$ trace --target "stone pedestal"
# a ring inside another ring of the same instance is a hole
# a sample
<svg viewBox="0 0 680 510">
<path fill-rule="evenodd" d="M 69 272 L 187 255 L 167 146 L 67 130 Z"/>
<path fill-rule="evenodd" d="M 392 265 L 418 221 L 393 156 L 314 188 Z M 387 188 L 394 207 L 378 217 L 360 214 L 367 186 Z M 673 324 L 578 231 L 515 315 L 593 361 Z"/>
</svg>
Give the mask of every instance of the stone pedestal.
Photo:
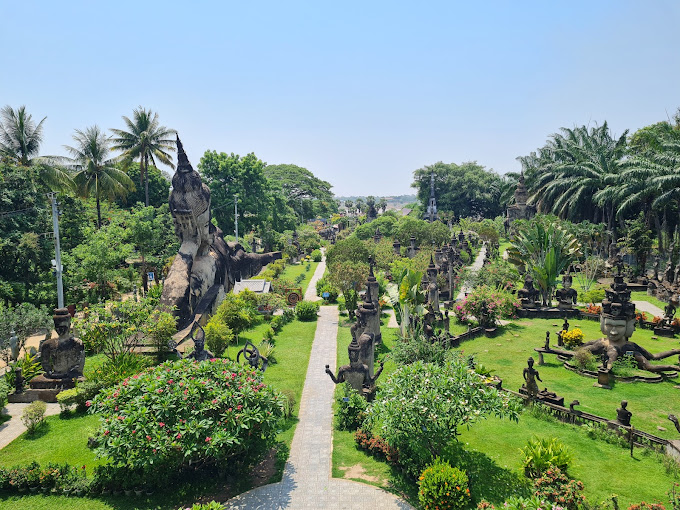
<svg viewBox="0 0 680 510">
<path fill-rule="evenodd" d="M 9 403 L 29 403 L 37 400 L 41 400 L 48 403 L 57 403 L 56 395 L 63 390 L 74 388 L 76 383 L 84 381 L 83 376 L 76 379 L 67 378 L 63 379 L 51 379 L 42 374 L 33 378 L 29 383 L 29 388 L 20 393 L 15 393 L 8 396 Z"/>
<path fill-rule="evenodd" d="M 598 381 L 593 386 L 598 387 L 605 389 L 611 389 L 611 381 L 612 377 L 609 371 L 601 368 L 598 371 Z"/>
</svg>

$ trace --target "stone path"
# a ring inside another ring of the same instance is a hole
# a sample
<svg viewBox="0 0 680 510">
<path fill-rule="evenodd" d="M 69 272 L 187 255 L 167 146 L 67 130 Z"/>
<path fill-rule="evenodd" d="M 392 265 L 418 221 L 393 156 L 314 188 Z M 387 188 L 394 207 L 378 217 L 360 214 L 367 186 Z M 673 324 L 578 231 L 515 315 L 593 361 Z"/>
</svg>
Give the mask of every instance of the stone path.
<svg viewBox="0 0 680 510">
<path fill-rule="evenodd" d="M 368 508 L 384 510 L 393 509 L 413 509 L 409 505 L 390 493 L 374 487 L 353 481 L 331 478 L 332 428 L 332 404 L 334 393 L 334 385 L 324 371 L 325 364 L 336 367 L 336 340 L 338 328 L 338 307 L 322 306 L 320 312 L 300 406 L 299 419 L 292 444 L 290 456 L 285 466 L 282 482 L 259 487 L 236 497 L 226 503 L 226 508 L 243 510 L 266 509 L 322 509 L 326 510 Z"/>
<path fill-rule="evenodd" d="M 486 245 L 483 245 L 478 254 L 475 260 L 471 266 L 470 265 L 470 270 L 475 272 L 479 270 L 483 265 L 484 260 L 486 252 Z M 465 293 L 471 290 L 465 283 L 458 294 L 456 299 L 460 300 L 465 298 Z"/>
<path fill-rule="evenodd" d="M 644 301 L 633 301 L 636 308 L 653 316 L 658 316 L 664 318 L 664 310 L 651 303 Z M 648 319 L 651 320 L 651 317 Z"/>
<path fill-rule="evenodd" d="M 387 327 L 392 328 L 398 328 L 399 326 L 394 309 L 389 309 L 385 311 L 389 316 Z"/>
<path fill-rule="evenodd" d="M 309 301 L 320 301 L 323 299 L 316 295 L 316 285 L 317 281 L 323 277 L 326 267 L 326 263 L 325 248 L 321 247 L 322 255 L 322 260 L 318 265 L 308 285 L 304 296 L 304 300 Z"/>
<path fill-rule="evenodd" d="M 29 404 L 21 403 L 10 403 L 2 410 L 3 414 L 8 414 L 11 418 L 0 426 L 0 449 L 6 446 L 23 433 L 26 429 L 21 420 L 21 415 L 23 411 Z M 47 404 L 46 416 L 59 414 L 60 410 L 59 404 Z"/>
</svg>

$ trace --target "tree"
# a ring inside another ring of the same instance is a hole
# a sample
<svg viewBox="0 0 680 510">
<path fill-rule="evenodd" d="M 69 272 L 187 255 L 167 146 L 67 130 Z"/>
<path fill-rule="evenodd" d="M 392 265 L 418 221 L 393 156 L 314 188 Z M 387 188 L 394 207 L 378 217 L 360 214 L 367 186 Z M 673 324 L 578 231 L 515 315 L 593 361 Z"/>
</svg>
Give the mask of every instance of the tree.
<svg viewBox="0 0 680 510">
<path fill-rule="evenodd" d="M 168 151 L 175 151 L 174 139 L 170 136 L 176 131 L 159 125 L 158 114 L 139 106 L 133 113 L 133 120 L 125 116 L 122 117 L 129 131 L 110 129 L 117 136 L 113 140 L 113 148 L 124 151 L 125 158 L 130 161 L 139 158 L 140 162 L 140 185 L 144 184 L 145 196 L 145 205 L 149 207 L 149 183 L 148 174 L 149 160 L 156 167 L 156 160 L 175 169 Z"/>
<path fill-rule="evenodd" d="M 168 203 L 168 200 L 171 183 L 166 174 L 156 167 L 150 164 L 145 173 L 148 184 L 149 206 L 158 207 Z M 116 203 L 122 207 L 129 206 L 138 203 L 144 204 L 146 201 L 146 189 L 136 188 L 123 198 L 116 199 Z M 125 164 L 120 167 L 130 178 L 134 182 L 141 179 L 139 163 L 132 163 L 130 164 Z"/>
<path fill-rule="evenodd" d="M 210 190 L 214 217 L 219 227 L 227 234 L 231 234 L 235 229 L 233 204 L 235 195 L 238 195 L 239 225 L 239 230 L 244 232 L 255 229 L 265 224 L 270 213 L 271 197 L 269 185 L 264 173 L 265 164 L 252 153 L 244 157 L 234 154 L 218 153 L 214 151 L 206 151 L 200 161 L 198 168 Z"/>
<path fill-rule="evenodd" d="M 76 193 L 80 196 L 86 198 L 94 194 L 97 210 L 97 228 L 101 228 L 101 210 L 100 201 L 102 196 L 112 202 L 116 197 L 125 195 L 134 186 L 130 178 L 122 171 L 116 168 L 114 159 L 109 158 L 111 141 L 96 125 L 87 128 L 83 131 L 77 130 L 73 138 L 76 142 L 76 147 L 64 146 L 72 157 L 62 159 L 70 164 L 70 168 L 75 172 L 73 179 L 76 186 Z"/>
<path fill-rule="evenodd" d="M 354 210 L 354 202 L 351 200 L 345 200 L 344 205 L 347 212 L 347 214 L 353 214 Z"/>
<path fill-rule="evenodd" d="M 588 219 L 597 224 L 600 218 L 605 220 L 609 230 L 615 229 L 615 203 L 611 194 L 596 194 L 615 182 L 621 173 L 625 155 L 627 130 L 618 138 L 613 136 L 606 122 L 589 130 L 587 126 L 577 127 L 573 129 L 561 128 L 561 133 L 553 134 L 551 140 L 535 154 L 519 159 L 529 177 L 533 200 L 541 212 L 551 212 L 562 218 L 577 221 Z"/>
<path fill-rule="evenodd" d="M 386 211 L 387 207 L 387 202 L 385 198 L 383 196 L 378 202 L 376 206 L 383 214 Z"/>
<path fill-rule="evenodd" d="M 411 474 L 416 476 L 455 439 L 461 426 L 470 426 L 489 415 L 517 420 L 522 406 L 518 399 L 485 384 L 485 377 L 470 370 L 470 360 L 456 351 L 452 351 L 444 366 L 420 361 L 398 367 L 379 388 L 375 400 L 367 411 L 367 426 L 373 434 L 381 437 L 392 447 L 398 449 L 400 464 Z"/>
<path fill-rule="evenodd" d="M 652 231 L 648 229 L 645 220 L 644 213 L 641 211 L 636 219 L 626 221 L 626 234 L 624 238 L 624 244 L 635 256 L 637 263 L 637 273 L 644 275 L 646 266 L 647 256 L 652 247 L 653 240 Z"/>
<path fill-rule="evenodd" d="M 333 195 L 330 190 L 331 184 L 318 178 L 311 172 L 305 168 L 290 164 L 281 164 L 279 165 L 269 165 L 264 168 L 264 173 L 272 187 L 280 189 L 287 200 L 289 206 L 294 209 L 300 218 L 312 218 L 318 216 L 326 217 L 338 210 Z"/>
<path fill-rule="evenodd" d="M 414 171 L 414 182 L 410 185 L 417 189 L 417 195 L 420 203 L 427 207 L 430 194 L 430 179 L 433 172 L 435 179 L 435 194 L 438 210 L 453 212 L 459 217 L 477 216 L 493 218 L 503 213 L 499 200 L 501 192 L 501 178 L 494 172 L 489 170 L 473 161 L 458 165 L 454 163 L 447 164 L 440 162 Z"/>
<path fill-rule="evenodd" d="M 73 184 L 68 174 L 56 166 L 50 163 L 50 158 L 40 157 L 39 152 L 40 146 L 43 140 L 42 130 L 46 116 L 36 125 L 31 115 L 26 112 L 25 106 L 21 106 L 16 110 L 9 106 L 4 106 L 0 112 L 0 159 L 12 164 L 24 167 L 34 166 L 38 167 L 37 179 L 49 189 L 62 190 L 69 189 Z"/>
<path fill-rule="evenodd" d="M 534 280 L 541 292 L 544 307 L 549 305 L 553 290 L 556 288 L 556 278 L 573 262 L 581 255 L 580 246 L 576 238 L 554 223 L 544 224 L 539 217 L 520 227 L 512 244 L 506 251 L 510 262 L 532 274 Z"/>
</svg>

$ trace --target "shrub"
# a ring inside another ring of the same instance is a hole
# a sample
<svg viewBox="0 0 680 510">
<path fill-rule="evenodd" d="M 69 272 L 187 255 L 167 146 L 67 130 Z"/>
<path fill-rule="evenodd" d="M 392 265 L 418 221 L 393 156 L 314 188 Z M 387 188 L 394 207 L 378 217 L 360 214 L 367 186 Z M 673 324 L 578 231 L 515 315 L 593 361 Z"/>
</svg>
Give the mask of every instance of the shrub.
<svg viewBox="0 0 680 510">
<path fill-rule="evenodd" d="M 628 510 L 665 510 L 664 504 L 656 503 L 646 503 L 644 501 L 638 504 L 634 504 L 628 507 Z"/>
<path fill-rule="evenodd" d="M 327 292 L 330 295 L 326 298 L 324 298 L 326 302 L 332 303 L 336 302 L 339 295 L 339 290 L 331 284 L 329 280 L 325 276 L 320 279 L 316 281 L 316 295 L 319 297 L 323 297 L 323 293 Z"/>
<path fill-rule="evenodd" d="M 222 356 L 229 344 L 234 341 L 234 335 L 232 330 L 215 316 L 212 316 L 204 328 L 206 343 L 208 350 L 216 356 Z"/>
<path fill-rule="evenodd" d="M 153 360 L 146 356 L 130 352 L 117 355 L 115 360 L 108 359 L 103 363 L 94 369 L 85 374 L 87 382 L 91 381 L 96 383 L 99 387 L 99 389 L 112 386 L 126 378 L 132 376 L 141 372 L 151 365 Z"/>
<path fill-rule="evenodd" d="M 15 378 L 16 380 L 15 368 L 22 368 L 22 376 L 25 382 L 29 381 L 34 377 L 42 373 L 42 368 L 41 364 L 38 360 L 38 355 L 36 354 L 31 355 L 30 353 L 26 352 L 23 357 L 19 357 L 19 359 L 10 365 L 10 369 L 5 372 L 5 381 L 10 388 L 15 387 Z"/>
<path fill-rule="evenodd" d="M 566 471 L 571 460 L 571 455 L 565 445 L 556 438 L 540 438 L 534 437 L 528 441 L 526 446 L 520 450 L 523 457 L 523 463 L 526 475 L 531 478 L 537 478 L 541 476 L 548 470 L 556 467 L 563 471 Z"/>
<path fill-rule="evenodd" d="M 225 359 L 198 362 L 185 359 L 179 361 L 167 362 L 125 380 L 117 386 L 102 391 L 91 404 L 90 411 L 101 415 L 101 425 L 95 436 L 97 454 L 109 457 L 114 465 L 171 472 L 188 463 L 220 464 L 226 461 L 247 463 L 256 462 L 275 440 L 278 422 L 282 415 L 282 405 L 278 394 L 263 383 L 261 373 Z"/>
<path fill-rule="evenodd" d="M 7 405 L 8 401 L 9 387 L 6 383 L 4 379 L 0 378 L 0 409 L 4 408 Z"/>
<path fill-rule="evenodd" d="M 295 394 L 292 390 L 287 389 L 282 391 L 283 417 L 287 419 L 291 417 L 294 413 L 295 408 L 297 401 Z"/>
<path fill-rule="evenodd" d="M 575 353 L 572 359 L 573 363 L 578 369 L 582 371 L 584 370 L 593 371 L 597 369 L 597 360 L 595 356 L 589 351 L 585 349 L 578 349 Z"/>
<path fill-rule="evenodd" d="M 575 328 L 573 329 L 562 333 L 562 338 L 565 344 L 568 349 L 573 349 L 583 344 L 584 334 L 580 328 Z"/>
<path fill-rule="evenodd" d="M 548 507 L 547 502 L 537 496 L 533 496 L 528 498 L 513 496 L 506 501 L 503 506 L 503 510 L 542 510 Z M 557 510 L 557 508 L 553 509 Z"/>
<path fill-rule="evenodd" d="M 373 436 L 371 433 L 358 428 L 354 436 L 356 442 L 360 448 L 367 450 L 370 454 L 379 459 L 384 459 L 391 463 L 397 463 L 399 458 L 397 450 L 388 445 L 388 444 L 384 439 L 379 436 Z"/>
<path fill-rule="evenodd" d="M 318 302 L 308 301 L 298 301 L 295 307 L 295 314 L 298 320 L 303 321 L 313 321 L 317 319 L 317 316 L 320 306 Z"/>
<path fill-rule="evenodd" d="M 42 401 L 34 401 L 25 408 L 21 416 L 21 421 L 27 429 L 28 434 L 32 436 L 44 422 L 44 415 L 46 411 L 46 403 Z"/>
<path fill-rule="evenodd" d="M 361 427 L 366 416 L 366 410 L 368 406 L 368 402 L 355 390 L 347 383 L 343 383 L 343 395 L 336 398 L 337 405 L 336 419 L 337 427 L 341 430 L 345 430 L 354 431 Z"/>
<path fill-rule="evenodd" d="M 469 369 L 469 358 L 453 351 L 442 366 L 420 361 L 397 368 L 379 388 L 376 398 L 367 411 L 366 427 L 374 434 L 382 437 L 393 447 L 397 449 L 403 466 L 414 477 L 418 476 L 427 464 L 442 453 L 445 446 L 456 437 L 458 425 L 470 425 L 490 414 L 517 420 L 521 405 L 517 399 L 484 384 L 485 378 Z"/>
<path fill-rule="evenodd" d="M 322 254 L 320 250 L 318 249 L 312 250 L 311 257 L 314 262 L 321 262 L 322 258 Z"/>
<path fill-rule="evenodd" d="M 196 503 L 191 507 L 185 510 L 223 510 L 224 505 L 215 501 L 211 501 L 207 503 Z"/>
<path fill-rule="evenodd" d="M 274 316 L 273 316 L 270 322 L 270 328 L 274 331 L 275 335 L 277 333 L 282 329 L 286 322 L 284 316 L 282 315 L 276 315 Z"/>
<path fill-rule="evenodd" d="M 595 288 L 583 293 L 579 293 L 578 300 L 584 303 L 597 303 L 602 302 L 605 297 L 605 290 L 600 288 Z"/>
<path fill-rule="evenodd" d="M 622 377 L 628 377 L 633 376 L 638 368 L 638 364 L 636 360 L 633 356 L 624 355 L 618 357 L 612 366 L 612 372 L 616 375 Z"/>
<path fill-rule="evenodd" d="M 585 311 L 588 313 L 593 314 L 600 314 L 602 310 L 601 306 L 597 305 L 595 305 L 591 303 L 587 306 Z"/>
<path fill-rule="evenodd" d="M 481 326 L 494 326 L 499 318 L 508 318 L 513 316 L 519 307 L 519 303 L 516 299 L 510 292 L 486 286 L 480 286 L 473 289 L 467 296 L 461 305 L 457 305 L 454 310 L 456 317 L 460 320 L 465 320 L 466 317 L 473 316 L 478 320 Z"/>
<path fill-rule="evenodd" d="M 227 325 L 234 333 L 236 337 L 240 332 L 253 326 L 260 321 L 260 315 L 257 311 L 257 298 L 254 293 L 247 290 L 245 290 L 238 294 L 227 294 L 222 302 L 217 309 L 214 317 L 219 321 Z"/>
<path fill-rule="evenodd" d="M 147 329 L 147 332 L 152 341 L 152 345 L 155 347 L 157 360 L 161 360 L 169 348 L 168 345 L 177 330 L 177 319 L 170 313 L 162 311 L 155 311 L 151 315 Z"/>
<path fill-rule="evenodd" d="M 585 501 L 585 497 L 583 494 L 583 482 L 569 479 L 558 467 L 548 469 L 539 477 L 534 480 L 535 496 L 557 505 L 568 510 L 577 510 Z"/>
<path fill-rule="evenodd" d="M 73 406 L 77 405 L 78 391 L 75 387 L 71 389 L 64 390 L 57 394 L 56 398 L 60 406 L 61 413 L 66 413 L 71 410 Z"/>
<path fill-rule="evenodd" d="M 264 333 L 264 339 L 269 341 L 273 340 L 276 334 L 276 333 L 272 327 L 271 326 L 267 328 Z"/>
<path fill-rule="evenodd" d="M 425 469 L 419 477 L 419 500 L 423 508 L 427 510 L 458 510 L 467 507 L 470 501 L 470 491 L 468 485 L 468 478 L 465 472 L 455 467 L 451 467 L 449 463 L 437 458 L 434 463 Z"/>
<path fill-rule="evenodd" d="M 419 360 L 426 363 L 444 364 L 448 351 L 441 342 L 432 342 L 424 335 L 420 329 L 416 328 L 412 335 L 396 340 L 391 354 L 394 361 L 399 365 L 404 365 L 412 363 Z"/>
<path fill-rule="evenodd" d="M 262 340 L 258 347 L 260 354 L 266 358 L 270 364 L 276 363 L 274 356 L 275 347 L 274 343 L 266 340 Z"/>
</svg>

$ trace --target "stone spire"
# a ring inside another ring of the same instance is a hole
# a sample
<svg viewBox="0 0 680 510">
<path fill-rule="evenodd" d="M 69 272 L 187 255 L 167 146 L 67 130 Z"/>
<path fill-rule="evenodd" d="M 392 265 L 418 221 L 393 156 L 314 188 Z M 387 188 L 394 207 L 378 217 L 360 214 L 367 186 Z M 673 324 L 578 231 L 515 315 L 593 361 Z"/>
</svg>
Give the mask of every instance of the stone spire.
<svg viewBox="0 0 680 510">
<path fill-rule="evenodd" d="M 435 195 L 434 178 L 434 172 L 431 172 L 430 181 L 430 195 L 429 202 L 426 213 L 424 219 L 429 220 L 429 222 L 433 222 L 438 219 L 437 208 Z"/>
<path fill-rule="evenodd" d="M 186 155 L 181 141 L 178 135 L 176 135 L 177 155 L 177 166 L 176 171 L 180 173 L 188 173 L 193 172 L 193 168 Z"/>
<path fill-rule="evenodd" d="M 519 178 L 516 189 L 514 193 L 515 203 L 521 206 L 527 204 L 528 196 L 528 192 L 526 187 L 525 182 L 524 176 L 522 171 Z"/>
</svg>

